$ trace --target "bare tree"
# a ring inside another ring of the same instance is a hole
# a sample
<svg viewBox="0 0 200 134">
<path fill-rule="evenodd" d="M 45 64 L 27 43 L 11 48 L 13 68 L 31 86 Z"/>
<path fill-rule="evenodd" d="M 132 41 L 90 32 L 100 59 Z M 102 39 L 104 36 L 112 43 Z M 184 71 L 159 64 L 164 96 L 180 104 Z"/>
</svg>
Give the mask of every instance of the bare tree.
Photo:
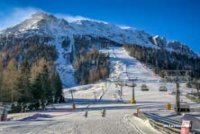
<svg viewBox="0 0 200 134">
<path fill-rule="evenodd" d="M 7 101 L 13 102 L 18 100 L 20 96 L 20 95 L 17 88 L 18 72 L 17 67 L 17 63 L 15 59 L 12 59 L 8 64 L 8 65 L 3 75 L 4 75 L 3 83 L 4 85 L 4 90 L 6 90 L 5 92 L 9 93 L 7 94 L 8 99 Z"/>
</svg>

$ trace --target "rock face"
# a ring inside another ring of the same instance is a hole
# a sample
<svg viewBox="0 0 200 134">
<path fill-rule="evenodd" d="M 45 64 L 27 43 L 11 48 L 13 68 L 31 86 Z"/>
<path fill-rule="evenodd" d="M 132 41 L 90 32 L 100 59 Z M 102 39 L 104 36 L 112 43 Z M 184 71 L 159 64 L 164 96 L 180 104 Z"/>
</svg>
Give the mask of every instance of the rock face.
<svg viewBox="0 0 200 134">
<path fill-rule="evenodd" d="M 116 25 L 105 22 L 103 22 L 92 20 L 77 20 L 72 22 L 68 22 L 68 20 L 62 19 L 46 13 L 40 12 L 32 15 L 32 17 L 13 27 L 8 28 L 2 31 L 1 32 L 1 37 L 8 37 L 27 38 L 31 36 L 39 35 L 42 36 L 47 36 L 56 40 L 56 38 L 61 38 L 59 39 L 64 40 L 64 38 L 68 38 L 69 42 L 74 42 L 71 40 L 74 40 L 74 36 L 87 36 L 85 35 L 98 39 L 106 40 L 105 39 L 121 44 L 128 44 L 130 45 L 135 44 L 140 45 L 145 47 L 160 48 L 164 48 L 169 50 L 170 51 L 180 52 L 181 49 L 183 49 L 189 53 L 186 54 L 190 54 L 194 55 L 194 52 L 188 50 L 191 50 L 186 46 L 176 41 L 167 41 L 164 37 L 156 36 L 152 36 L 149 34 L 141 30 L 139 30 L 132 28 L 124 29 Z M 55 44 L 55 42 L 46 42 L 49 43 Z M 3 45 L 2 41 L 1 44 Z"/>
<path fill-rule="evenodd" d="M 153 44 L 158 46 L 161 47 L 166 47 L 167 45 L 167 40 L 163 37 L 161 37 L 157 35 L 152 37 L 152 42 Z"/>
<path fill-rule="evenodd" d="M 155 45 L 161 48 L 163 48 L 169 51 L 171 51 L 179 53 L 186 55 L 195 56 L 193 57 L 197 56 L 189 47 L 185 45 L 178 41 L 167 41 L 166 38 L 158 36 L 158 35 L 154 36 L 153 36 L 148 39 Z"/>
<path fill-rule="evenodd" d="M 195 55 L 195 54 L 190 48 L 183 44 L 177 41 L 170 41 L 168 44 L 168 48 L 172 49 L 173 50 L 177 50 L 177 52 L 184 54 L 188 54 L 189 53 L 193 55 Z"/>
<path fill-rule="evenodd" d="M 17 51 L 19 53 L 12 56 L 17 58 L 19 62 L 25 58 L 29 55 L 26 46 L 36 45 L 50 47 L 51 51 L 55 49 L 57 56 L 54 54 L 53 60 L 54 60 L 64 85 L 69 86 L 73 86 L 77 84 L 74 77 L 75 69 L 73 65 L 77 57 L 81 53 L 89 51 L 95 48 L 98 50 L 104 48 L 108 48 L 111 46 L 116 46 L 121 47 L 125 44 L 130 45 L 137 45 L 146 48 L 164 49 L 165 51 L 174 52 L 180 54 L 184 54 L 191 57 L 198 57 L 195 53 L 186 46 L 176 41 L 170 42 L 164 38 L 159 36 L 153 36 L 143 31 L 132 28 L 124 29 L 116 25 L 111 24 L 106 22 L 102 22 L 93 20 L 77 20 L 72 22 L 61 18 L 56 17 L 47 13 L 39 12 L 40 13 L 33 14 L 32 17 L 13 27 L 8 28 L 2 31 L 0 35 L 0 49 L 6 48 L 9 49 L 17 45 L 21 46 L 21 50 L 12 49 Z M 28 56 L 30 59 L 34 60 L 34 56 Z M 7 56 L 3 58 L 8 59 L 11 57 Z"/>
</svg>

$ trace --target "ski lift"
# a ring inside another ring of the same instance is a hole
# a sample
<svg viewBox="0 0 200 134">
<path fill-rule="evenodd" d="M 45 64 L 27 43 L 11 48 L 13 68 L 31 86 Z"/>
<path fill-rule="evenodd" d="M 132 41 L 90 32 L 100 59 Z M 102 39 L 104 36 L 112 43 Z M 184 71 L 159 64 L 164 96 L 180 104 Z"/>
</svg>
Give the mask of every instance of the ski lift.
<svg viewBox="0 0 200 134">
<path fill-rule="evenodd" d="M 167 92 L 167 87 L 163 85 L 159 87 L 159 91 L 163 92 Z"/>
<path fill-rule="evenodd" d="M 149 89 L 146 84 L 142 84 L 141 87 L 141 91 L 149 91 Z"/>
<path fill-rule="evenodd" d="M 163 92 L 167 92 L 166 81 L 164 79 L 164 83 L 159 87 L 159 91 Z"/>
</svg>

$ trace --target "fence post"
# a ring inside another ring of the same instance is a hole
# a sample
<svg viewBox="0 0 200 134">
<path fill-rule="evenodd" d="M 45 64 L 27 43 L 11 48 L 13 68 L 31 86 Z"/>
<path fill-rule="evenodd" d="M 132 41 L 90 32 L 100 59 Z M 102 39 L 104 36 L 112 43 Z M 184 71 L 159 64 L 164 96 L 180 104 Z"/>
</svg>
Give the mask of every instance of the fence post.
<svg viewBox="0 0 200 134">
<path fill-rule="evenodd" d="M 106 115 L 106 110 L 104 108 L 102 112 L 102 117 L 105 117 Z"/>
</svg>

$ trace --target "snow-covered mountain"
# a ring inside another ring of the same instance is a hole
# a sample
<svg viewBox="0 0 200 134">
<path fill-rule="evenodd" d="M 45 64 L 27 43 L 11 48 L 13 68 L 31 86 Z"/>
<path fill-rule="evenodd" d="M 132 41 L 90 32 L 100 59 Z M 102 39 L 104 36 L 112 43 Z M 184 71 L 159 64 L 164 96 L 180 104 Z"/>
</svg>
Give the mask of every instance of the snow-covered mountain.
<svg viewBox="0 0 200 134">
<path fill-rule="evenodd" d="M 74 44 L 76 41 L 75 36 L 85 36 L 96 39 L 99 38 L 103 38 L 104 40 L 113 42 L 117 44 L 139 45 L 140 46 L 150 48 L 164 49 L 167 51 L 172 52 L 183 53 L 189 56 L 193 57 L 197 56 L 190 48 L 184 45 L 177 41 L 168 41 L 164 38 L 159 36 L 153 36 L 141 30 L 133 28 L 123 28 L 117 25 L 112 24 L 105 22 L 98 21 L 87 19 L 78 20 L 74 21 L 70 21 L 66 19 L 59 18 L 47 13 L 39 12 L 32 15 L 32 17 L 26 20 L 15 26 L 6 29 L 1 31 L 1 38 L 6 38 L 6 41 L 1 39 L 0 44 L 5 46 L 9 39 L 13 40 L 13 38 L 18 39 L 26 39 L 31 37 L 37 35 L 41 37 L 49 37 L 49 40 L 40 40 L 41 44 L 55 45 L 56 49 L 58 53 L 58 57 L 56 61 L 58 71 L 59 70 L 62 81 L 68 86 L 72 86 L 76 84 L 74 78 L 74 69 L 70 61 L 70 55 L 74 55 L 74 52 L 76 48 Z M 62 43 L 67 40 L 67 47 L 63 48 Z M 101 42 L 97 41 L 92 43 L 93 45 Z"/>
<path fill-rule="evenodd" d="M 35 34 L 55 36 L 56 35 L 62 36 L 73 35 L 89 35 L 99 37 L 105 37 L 114 41 L 121 43 L 127 43 L 131 44 L 134 43 L 152 47 L 152 43 L 149 40 L 150 35 L 142 31 L 135 29 L 129 28 L 131 29 L 124 29 L 119 27 L 119 26 L 103 22 L 91 20 L 77 20 L 72 22 L 68 22 L 68 21 L 63 19 L 57 18 L 55 16 L 44 13 L 37 13 L 32 15 L 32 17 L 13 27 L 3 30 L 4 35 L 5 34 L 12 34 L 20 36 L 21 35 L 29 33 Z"/>
<path fill-rule="evenodd" d="M 32 34 L 47 35 L 55 37 L 56 36 L 60 36 L 83 35 L 89 35 L 95 37 L 104 37 L 111 40 L 119 43 L 128 44 L 136 44 L 147 47 L 165 47 L 170 51 L 175 51 L 179 52 L 180 50 L 177 49 L 182 49 L 187 50 L 188 53 L 196 55 L 188 47 L 177 41 L 168 41 L 163 37 L 157 36 L 159 35 L 153 36 L 151 35 L 141 30 L 140 30 L 133 28 L 124 28 L 117 25 L 116 25 L 101 21 L 97 21 L 88 19 L 77 20 L 73 21 L 69 21 L 65 19 L 55 17 L 55 16 L 46 13 L 40 12 L 37 13 L 33 14 L 32 17 L 15 26 L 1 31 L 1 34 L 8 35 L 14 35 L 19 37 L 25 35 L 29 34 L 29 36 Z"/>
</svg>

